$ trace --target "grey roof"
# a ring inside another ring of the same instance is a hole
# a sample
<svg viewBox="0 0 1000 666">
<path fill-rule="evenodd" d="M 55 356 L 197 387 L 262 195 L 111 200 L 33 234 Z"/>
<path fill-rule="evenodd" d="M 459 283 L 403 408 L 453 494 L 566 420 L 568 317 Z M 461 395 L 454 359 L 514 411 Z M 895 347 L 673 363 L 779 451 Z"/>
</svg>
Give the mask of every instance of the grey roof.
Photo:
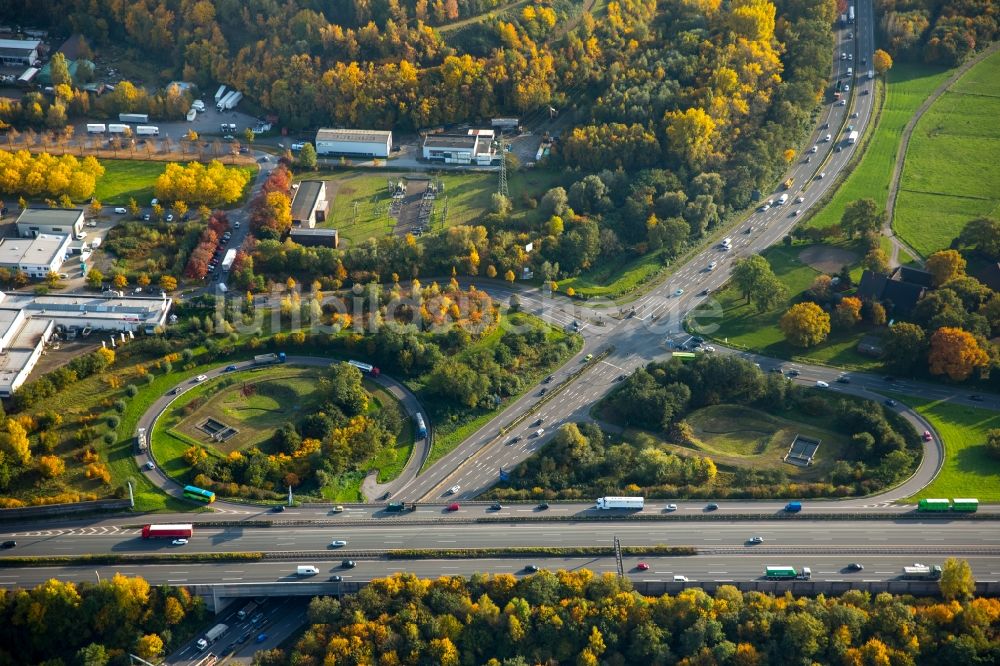
<svg viewBox="0 0 1000 666">
<path fill-rule="evenodd" d="M 83 209 L 34 208 L 28 208 L 21 211 L 16 221 L 19 224 L 44 225 L 72 225 L 82 218 L 84 213 Z"/>
<path fill-rule="evenodd" d="M 425 148 L 447 149 L 461 149 L 470 151 L 474 150 L 478 141 L 478 136 L 465 134 L 459 135 L 439 134 L 425 136 L 424 145 Z"/>
<path fill-rule="evenodd" d="M 305 180 L 300 182 L 292 201 L 291 208 L 292 220 L 305 220 L 309 218 L 319 202 L 324 185 L 324 181 L 312 180 Z"/>
<path fill-rule="evenodd" d="M 337 236 L 338 232 L 336 229 L 324 228 L 311 228 L 293 227 L 289 232 L 291 236 L 333 237 Z"/>
<path fill-rule="evenodd" d="M 928 272 L 920 269 L 904 266 L 899 266 L 892 272 L 892 279 L 917 284 L 929 288 L 933 286 L 932 275 Z"/>
<path fill-rule="evenodd" d="M 0 53 L 7 55 L 27 55 L 32 51 L 37 49 L 41 42 L 38 40 L 22 40 L 0 39 Z"/>
<path fill-rule="evenodd" d="M 0 239 L 0 265 L 11 266 L 20 264 L 43 265 L 51 264 L 54 259 L 64 251 L 64 247 L 67 243 L 67 236 L 51 234 L 41 234 L 33 238 L 6 238 Z"/>
<path fill-rule="evenodd" d="M 379 130 L 343 129 L 324 129 L 317 130 L 316 141 L 336 141 L 362 143 L 384 143 L 391 138 L 392 132 Z"/>
</svg>

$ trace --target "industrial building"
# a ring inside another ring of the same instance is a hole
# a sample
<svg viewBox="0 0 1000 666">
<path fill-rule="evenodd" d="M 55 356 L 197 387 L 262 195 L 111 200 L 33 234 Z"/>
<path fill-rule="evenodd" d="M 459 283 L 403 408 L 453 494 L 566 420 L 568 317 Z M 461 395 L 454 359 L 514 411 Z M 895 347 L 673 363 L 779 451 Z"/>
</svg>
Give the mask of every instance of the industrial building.
<svg viewBox="0 0 1000 666">
<path fill-rule="evenodd" d="M 39 40 L 22 40 L 0 39 L 0 65 L 7 67 L 25 66 L 29 67 L 35 65 L 39 60 L 39 50 L 41 43 Z"/>
<path fill-rule="evenodd" d="M 339 235 L 337 229 L 315 228 L 293 228 L 289 232 L 290 239 L 302 246 L 325 247 L 337 248 L 339 245 Z"/>
<path fill-rule="evenodd" d="M 83 232 L 84 225 L 84 209 L 29 208 L 25 208 L 19 215 L 16 221 L 18 234 L 23 237 L 31 237 L 43 234 L 50 234 L 67 235 L 73 238 Z"/>
<path fill-rule="evenodd" d="M 443 162 L 447 164 L 473 164 L 481 166 L 490 165 L 497 156 L 494 141 L 494 129 L 470 129 L 466 132 L 460 133 L 430 134 L 425 137 L 422 149 L 422 155 L 424 160 Z"/>
<path fill-rule="evenodd" d="M 378 157 L 387 158 L 392 150 L 392 132 L 375 130 L 339 129 L 321 129 L 316 132 L 315 148 L 318 155 L 329 155 L 355 157 Z"/>
<path fill-rule="evenodd" d="M 319 180 L 304 180 L 299 183 L 292 200 L 291 207 L 292 226 L 311 229 L 315 227 L 318 222 L 325 222 L 328 209 L 328 203 L 326 199 L 326 182 Z"/>
<path fill-rule="evenodd" d="M 67 235 L 41 234 L 33 238 L 0 238 L 0 267 L 6 268 L 12 271 L 23 270 L 30 278 L 43 279 L 51 272 L 57 272 L 64 262 L 71 238 Z"/>
</svg>

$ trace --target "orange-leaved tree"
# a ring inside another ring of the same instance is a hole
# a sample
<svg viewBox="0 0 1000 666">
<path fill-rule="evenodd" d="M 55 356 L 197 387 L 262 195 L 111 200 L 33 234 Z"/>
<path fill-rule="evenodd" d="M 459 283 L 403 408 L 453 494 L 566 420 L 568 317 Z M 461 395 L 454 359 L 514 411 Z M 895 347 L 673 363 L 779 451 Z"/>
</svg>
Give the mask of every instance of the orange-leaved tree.
<svg viewBox="0 0 1000 666">
<path fill-rule="evenodd" d="M 794 305 L 781 317 L 779 325 L 786 338 L 791 344 L 802 347 L 807 347 L 815 345 L 825 340 L 830 331 L 830 316 L 814 303 L 806 302 Z"/>
<path fill-rule="evenodd" d="M 945 374 L 954 381 L 962 381 L 968 378 L 976 368 L 984 367 L 989 361 L 989 355 L 981 347 L 973 335 L 959 328 L 947 327 L 941 327 L 931 337 L 930 348 L 928 359 L 930 372 L 937 375 Z"/>
</svg>

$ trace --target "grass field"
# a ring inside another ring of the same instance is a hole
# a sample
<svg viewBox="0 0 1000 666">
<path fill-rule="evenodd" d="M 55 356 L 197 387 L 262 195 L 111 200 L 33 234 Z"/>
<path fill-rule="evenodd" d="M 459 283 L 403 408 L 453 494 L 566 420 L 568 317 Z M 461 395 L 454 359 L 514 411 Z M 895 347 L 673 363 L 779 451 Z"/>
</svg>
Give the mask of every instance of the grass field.
<svg viewBox="0 0 1000 666">
<path fill-rule="evenodd" d="M 710 457 L 718 464 L 728 467 L 752 465 L 760 469 L 780 469 L 796 479 L 816 479 L 824 476 L 836 461 L 842 457 L 847 443 L 846 439 L 817 420 L 778 417 L 752 408 L 735 405 L 715 405 L 696 410 L 685 417 L 693 428 L 696 441 L 695 447 Z M 807 468 L 786 464 L 782 459 L 797 434 L 822 440 L 813 465 Z"/>
<path fill-rule="evenodd" d="M 399 172 L 374 172 L 363 170 L 335 170 L 297 174 L 298 179 L 322 179 L 327 181 L 328 194 L 332 201 L 327 221 L 317 226 L 338 229 L 341 240 L 346 246 L 390 234 L 396 222 L 395 218 L 386 215 L 390 199 L 387 180 L 421 176 L 425 174 L 407 174 Z M 432 176 L 444 184 L 444 193 L 437 198 L 430 226 L 432 233 L 451 226 L 474 223 L 487 212 L 497 185 L 497 176 L 492 173 L 468 173 L 451 172 Z M 546 190 L 562 182 L 562 175 L 545 169 L 513 172 L 508 180 L 514 206 L 513 217 L 534 219 L 536 212 L 521 203 L 525 197 L 540 198 Z"/>
<path fill-rule="evenodd" d="M 996 159 L 1000 149 L 1000 51 L 973 67 L 936 101 L 917 123 L 907 151 L 893 223 L 898 234 L 925 256 L 937 250 L 947 248 L 968 220 L 981 216 L 1000 215 L 1000 162 Z"/>
<path fill-rule="evenodd" d="M 937 86 L 948 77 L 949 70 L 923 65 L 898 63 L 889 71 L 885 102 L 876 132 L 859 164 L 838 189 L 828 204 L 806 222 L 807 226 L 825 227 L 839 222 L 846 205 L 852 201 L 863 198 L 872 198 L 883 208 L 886 203 L 889 184 L 903 129 L 918 107 Z"/>
<path fill-rule="evenodd" d="M 909 500 L 915 501 L 921 498 L 936 498 L 975 497 L 984 502 L 1000 502 L 1000 461 L 987 455 L 984 444 L 987 431 L 994 428 L 1000 428 L 1000 413 L 984 409 L 958 405 L 941 400 L 934 401 L 908 395 L 892 394 L 897 399 L 913 408 L 930 422 L 942 439 L 945 450 L 945 460 L 941 471 L 932 483 Z"/>
<path fill-rule="evenodd" d="M 94 197 L 106 205 L 127 205 L 130 198 L 135 198 L 140 205 L 146 206 L 153 196 L 153 186 L 156 179 L 164 170 L 167 163 L 136 160 L 102 160 L 106 174 L 97 182 Z"/>
<path fill-rule="evenodd" d="M 723 342 L 770 356 L 856 369 L 872 369 L 880 366 L 878 361 L 858 354 L 855 348 L 864 329 L 862 325 L 846 333 L 833 332 L 827 340 L 819 345 L 806 349 L 789 345 L 778 327 L 780 318 L 799 294 L 810 286 L 819 272 L 797 258 L 802 251 L 812 246 L 808 244 L 796 244 L 790 247 L 775 245 L 761 253 L 770 263 L 776 275 L 787 288 L 790 300 L 765 313 L 758 313 L 755 306 L 748 304 L 735 289 L 729 288 L 715 295 L 716 302 L 723 309 L 721 318 L 699 317 L 697 313 L 691 318 L 698 326 L 689 326 L 690 331 L 706 335 Z M 702 312 L 712 312 L 710 305 L 698 309 Z M 852 250 L 850 244 L 837 246 Z"/>
</svg>

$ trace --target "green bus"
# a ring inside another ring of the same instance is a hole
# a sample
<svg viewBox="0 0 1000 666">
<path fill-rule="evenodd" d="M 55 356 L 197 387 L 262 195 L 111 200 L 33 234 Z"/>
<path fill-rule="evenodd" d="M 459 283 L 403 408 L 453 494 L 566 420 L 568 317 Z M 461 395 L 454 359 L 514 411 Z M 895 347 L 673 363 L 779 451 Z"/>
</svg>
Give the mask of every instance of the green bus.
<svg viewBox="0 0 1000 666">
<path fill-rule="evenodd" d="M 970 498 L 956 498 L 952 500 L 952 510 L 958 512 L 977 512 L 979 504 L 978 499 Z"/>
<path fill-rule="evenodd" d="M 765 570 L 764 577 L 768 579 L 793 579 L 797 577 L 797 572 L 794 567 L 786 566 L 767 566 Z"/>
<path fill-rule="evenodd" d="M 918 505 L 918 511 L 925 512 L 948 512 L 951 508 L 951 504 L 948 499 L 920 499 Z"/>
<path fill-rule="evenodd" d="M 672 352 L 672 358 L 678 359 L 682 361 L 687 361 L 694 360 L 697 355 L 692 352 Z"/>
<path fill-rule="evenodd" d="M 216 497 L 214 492 L 202 489 L 189 485 L 184 488 L 183 494 L 185 498 L 207 503 L 211 503 L 215 501 Z"/>
</svg>

